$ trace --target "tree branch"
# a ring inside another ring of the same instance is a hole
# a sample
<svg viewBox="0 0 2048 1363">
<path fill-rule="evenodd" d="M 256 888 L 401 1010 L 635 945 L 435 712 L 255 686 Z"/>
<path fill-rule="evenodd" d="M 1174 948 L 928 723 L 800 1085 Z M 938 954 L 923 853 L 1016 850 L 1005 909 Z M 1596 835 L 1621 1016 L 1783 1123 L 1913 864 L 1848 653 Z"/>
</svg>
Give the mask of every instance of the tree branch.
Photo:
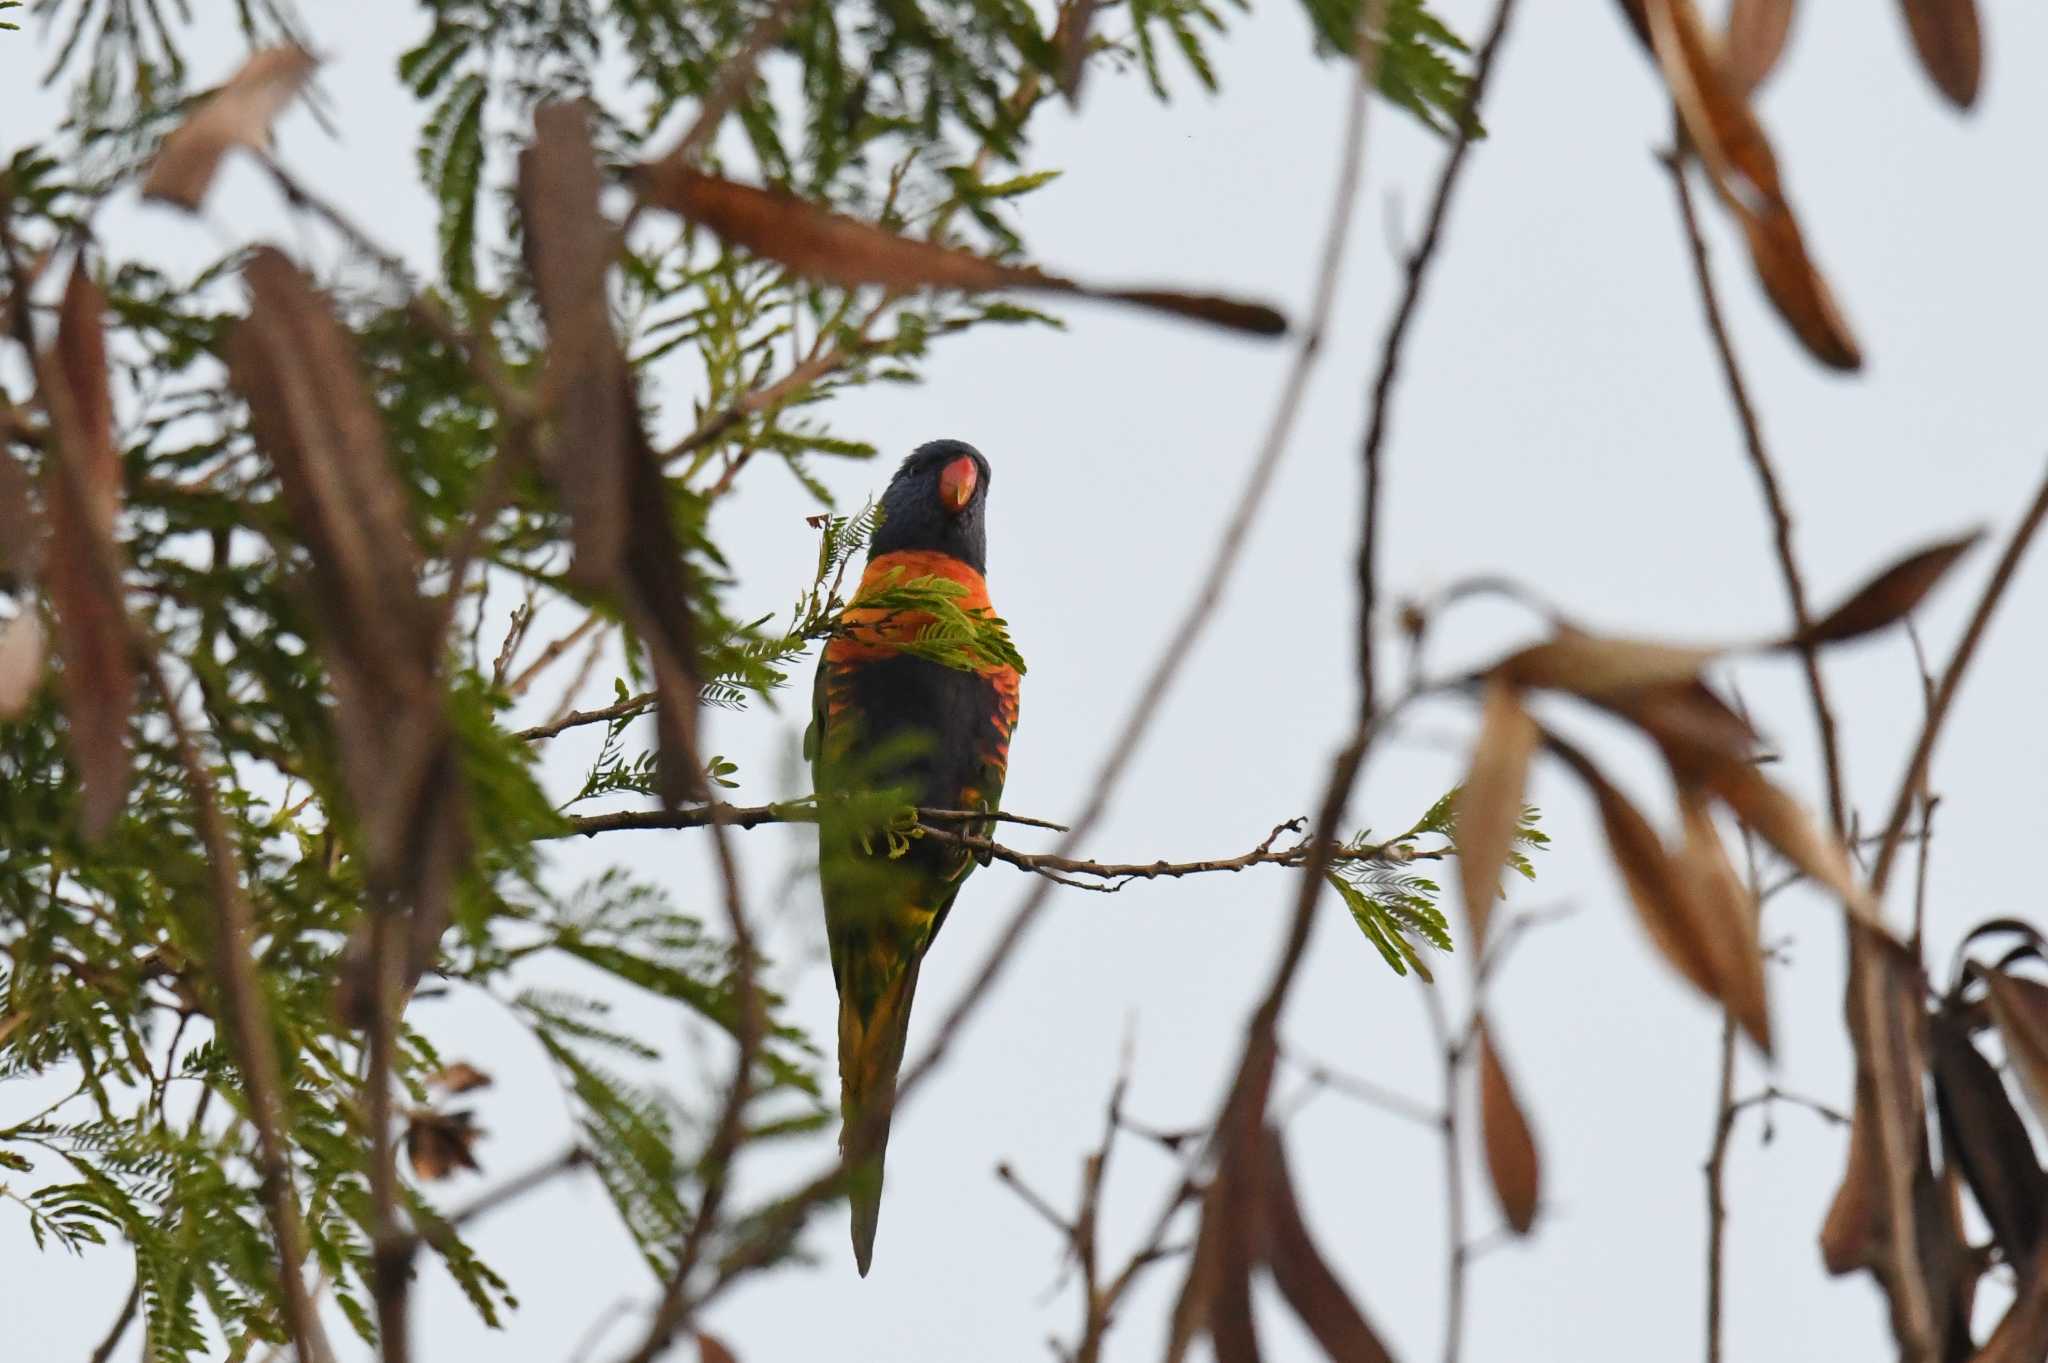
<svg viewBox="0 0 2048 1363">
<path fill-rule="evenodd" d="M 1989 622 L 2048 512 L 2048 478 L 2044 478 L 2036 496 L 2009 540 L 1927 708 L 1925 720 L 1884 829 L 1871 879 L 1872 894 L 1881 899 L 1917 793 L 1923 788 L 1932 751 L 1964 673 L 1975 655 Z"/>
<path fill-rule="evenodd" d="M 1721 310 L 1705 238 L 1700 227 L 1681 152 L 1674 149 L 1658 156 L 1671 177 L 1707 327 L 1719 360 L 1728 394 L 1743 433 L 1744 445 L 1771 517 L 1777 561 L 1794 620 L 1795 632 L 1822 752 L 1832 827 L 1837 837 L 1846 837 L 1847 819 L 1843 772 L 1836 725 L 1819 666 L 1816 644 L 1805 637 L 1813 621 L 1804 580 L 1794 549 L 1791 518 Z"/>
</svg>

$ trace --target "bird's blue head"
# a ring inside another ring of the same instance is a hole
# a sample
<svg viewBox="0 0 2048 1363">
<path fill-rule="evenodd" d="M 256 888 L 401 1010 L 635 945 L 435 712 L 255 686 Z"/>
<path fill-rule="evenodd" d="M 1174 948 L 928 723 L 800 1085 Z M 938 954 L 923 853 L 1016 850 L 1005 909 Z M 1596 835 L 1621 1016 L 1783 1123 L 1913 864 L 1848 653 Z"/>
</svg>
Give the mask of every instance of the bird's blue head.
<svg viewBox="0 0 2048 1363">
<path fill-rule="evenodd" d="M 962 441 L 942 438 L 919 446 L 900 466 L 881 498 L 882 519 L 870 546 L 870 557 L 905 550 L 937 551 L 955 557 L 979 572 L 986 572 L 985 509 L 990 480 L 989 462 L 978 450 Z"/>
</svg>

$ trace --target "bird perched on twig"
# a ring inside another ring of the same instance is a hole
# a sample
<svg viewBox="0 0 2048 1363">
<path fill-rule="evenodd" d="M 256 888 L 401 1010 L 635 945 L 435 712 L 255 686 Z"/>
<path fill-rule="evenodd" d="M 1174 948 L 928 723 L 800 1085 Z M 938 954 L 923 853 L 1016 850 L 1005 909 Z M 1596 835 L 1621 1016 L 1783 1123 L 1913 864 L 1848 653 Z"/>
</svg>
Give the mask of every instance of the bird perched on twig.
<svg viewBox="0 0 2048 1363">
<path fill-rule="evenodd" d="M 970 615 L 987 616 L 985 521 L 990 465 L 974 447 L 952 439 L 922 445 L 903 462 L 883 496 L 865 571 L 817 672 L 812 726 L 806 742 L 819 799 L 820 875 L 839 1010 L 842 1149 L 857 1156 L 852 1176 L 852 1238 L 859 1272 L 869 1271 L 877 1224 L 890 1117 L 920 965 L 977 858 L 960 842 L 927 836 L 905 837 L 875 825 L 877 804 L 859 797 L 887 790 L 886 805 L 997 811 L 1018 711 L 1019 674 L 1015 665 L 987 657 L 935 661 L 920 644 L 934 625 L 931 613 L 886 603 L 906 583 L 935 579 L 951 584 L 948 599 Z M 970 823 L 960 831 L 986 836 L 989 826 Z"/>
</svg>

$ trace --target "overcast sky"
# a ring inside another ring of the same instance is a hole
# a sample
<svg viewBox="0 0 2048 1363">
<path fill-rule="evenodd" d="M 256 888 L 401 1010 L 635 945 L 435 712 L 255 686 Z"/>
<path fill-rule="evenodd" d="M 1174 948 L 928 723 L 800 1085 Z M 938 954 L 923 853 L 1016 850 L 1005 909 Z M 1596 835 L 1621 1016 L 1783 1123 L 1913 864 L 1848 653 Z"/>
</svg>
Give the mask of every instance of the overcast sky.
<svg viewBox="0 0 2048 1363">
<path fill-rule="evenodd" d="M 1523 3 L 1398 395 L 1388 459 L 1384 579 L 1400 595 L 1482 572 L 1514 575 L 1596 627 L 1692 638 L 1755 636 L 1787 619 L 1759 500 L 1701 325 L 1667 180 L 1651 158 L 1670 121 L 1651 70 L 1610 4 Z M 2043 176 L 2048 10 L 1987 5 L 1988 88 L 1973 117 L 1952 115 L 1916 68 L 1896 6 L 1829 0 L 1803 5 L 1787 62 L 1761 100 L 1797 208 L 1869 360 L 1861 376 L 1841 379 L 1808 363 L 1767 308 L 1719 215 L 1709 221 L 1733 329 L 1798 519 L 1799 547 L 1823 602 L 1906 548 L 1980 523 L 2007 528 L 2042 475 Z M 1128 1032 L 1136 1042 L 1129 1112 L 1160 1128 L 1206 1122 L 1220 1093 L 1295 887 L 1275 869 L 1090 895 L 1065 891 L 946 1067 L 896 1121 L 874 1274 L 854 1276 L 840 1211 L 815 1222 L 816 1270 L 759 1278 L 706 1320 L 746 1361 L 1032 1359 L 1077 1316 L 1053 1234 L 991 1176 L 999 1159 L 1069 1205 Z M 1006 805 L 1053 819 L 1076 812 L 1099 752 L 1207 556 L 1267 417 L 1287 350 L 1079 304 L 1066 332 L 1001 330 L 941 344 L 924 386 L 848 397 L 832 418 L 891 462 L 819 466 L 848 503 L 880 488 L 896 456 L 938 435 L 972 440 L 994 463 L 989 582 L 1030 664 Z M 1635 928 L 1579 790 L 1540 767 L 1532 792 L 1555 842 L 1517 902 L 1578 910 L 1525 942 L 1496 989 L 1494 1027 L 1535 1120 L 1545 1159 L 1545 1216 L 1533 1241 L 1490 1251 L 1471 1271 L 1469 1359 L 1689 1357 L 1700 1346 L 1704 1220 L 1699 1170 L 1710 1132 L 1718 1019 L 1653 957 Z M 1441 144 L 1380 106 L 1335 333 L 1276 491 L 1215 626 L 1088 853 L 1115 860 L 1232 855 L 1312 806 L 1353 701 L 1350 586 L 1365 383 Z M 1267 4 L 1215 50 L 1225 93 L 1158 107 L 1135 78 L 1093 78 L 1079 118 L 1055 108 L 1037 126 L 1033 163 L 1067 172 L 1022 211 L 1037 256 L 1081 276 L 1230 287 L 1304 309 L 1332 180 L 1346 74 L 1315 59 L 1297 6 Z M 2040 718 L 2048 564 L 2033 562 L 2012 591 L 1940 749 L 1928 957 L 1940 971 L 1969 923 L 2036 910 L 2048 743 Z M 1287 1128 L 1309 1221 L 1400 1358 L 1435 1357 L 1444 1313 L 1442 1179 L 1432 1133 L 1328 1094 Z M 1732 1359 L 1886 1356 L 1881 1301 L 1866 1279 L 1825 1280 L 1814 1240 L 1841 1166 L 1844 1133 L 1786 1109 L 1767 1148 L 1746 1119 L 1732 1161 L 1728 1326 Z M 591 1357 L 615 1355 L 655 1287 L 592 1182 L 562 1182 L 481 1224 L 475 1240 L 525 1303 L 505 1336 L 490 1335 L 438 1270 L 415 1297 L 421 1359 L 563 1360 L 608 1313 L 616 1322 Z M 420 263 L 432 260 L 433 223 L 410 156 L 418 114 L 393 77 L 394 56 L 423 30 L 412 4 L 308 5 L 340 138 L 296 114 L 282 128 L 283 157 Z M 1283 1028 L 1292 1046 L 1432 1103 L 1437 1071 L 1412 983 L 1395 979 L 1331 900 Z M 478 1105 L 486 1170 L 452 1201 L 563 1147 L 568 1121 L 534 1048 L 490 1005 L 459 996 L 414 1014 L 439 1047 L 498 1074 Z M 1781 1086 L 1847 1105 L 1837 912 L 1799 891 L 1772 902 L 1765 934 L 1792 943 L 1773 984 Z M 129 1286 L 124 1255 L 36 1256 L 21 1221 L 0 1208 L 0 1333 L 16 1359 L 83 1359 Z M 1918 718 L 1918 682 L 1903 638 L 1830 656 L 1851 791 L 1866 819 L 1882 818 Z M 807 497 L 775 466 L 755 465 L 717 517 L 755 613 L 786 609 L 814 548 Z M 120 200 L 104 221 L 115 250 L 186 264 L 260 231 L 331 261 L 331 243 L 281 221 L 272 192 L 244 167 L 198 228 Z M 800 1020 L 828 1045 L 834 1014 L 814 891 L 774 894 L 803 834 L 771 827 L 738 836 Z M 1366 771 L 1353 823 L 1399 829 L 1459 778 L 1470 714 L 1431 709 Z M 1027 883 L 1001 865 L 973 877 L 923 973 L 915 1052 Z M 700 834 L 629 834 L 562 850 L 564 878 L 624 861 L 713 918 Z M 1743 663 L 1736 679 L 1796 791 L 1819 797 L 1806 703 L 1793 667 Z M 802 699 L 782 712 L 715 717 L 712 744 L 741 763 L 744 801 L 802 790 L 788 762 Z M 1526 615 L 1476 604 L 1443 621 L 1431 666 L 1480 662 L 1528 636 Z M 1119 1244 L 1146 1222 L 1173 1168 L 1134 1142 L 1120 1158 L 1107 1208 Z M 0 41 L 13 139 L 50 126 L 56 101 L 22 94 L 48 48 L 15 34 Z M 1568 715 L 1630 791 L 1669 813 L 1642 745 Z M 1165 1269 L 1124 1315 L 1112 1356 L 1151 1356 L 1179 1270 Z M 1981 549 L 1923 614 L 1925 638 L 1943 657 L 1993 556 Z M 824 1139 L 745 1167 L 754 1191 L 816 1167 Z M 1308 1358 L 1307 1342 L 1274 1310 L 1261 1316 L 1272 1358 Z M 722 1059 L 677 1048 L 671 1072 L 686 1094 Z M 220 34 L 193 49 L 201 80 L 236 60 Z M 665 1037 L 674 1014 L 628 999 L 621 1016 Z M 1472 35 L 1491 5 L 1447 0 L 1444 15 Z M 568 740 L 551 759 L 566 780 L 589 748 Z M 1474 1232 L 1498 1220 L 1475 1184 Z M 1770 1078 L 1746 1055 L 1742 1092 Z"/>
</svg>

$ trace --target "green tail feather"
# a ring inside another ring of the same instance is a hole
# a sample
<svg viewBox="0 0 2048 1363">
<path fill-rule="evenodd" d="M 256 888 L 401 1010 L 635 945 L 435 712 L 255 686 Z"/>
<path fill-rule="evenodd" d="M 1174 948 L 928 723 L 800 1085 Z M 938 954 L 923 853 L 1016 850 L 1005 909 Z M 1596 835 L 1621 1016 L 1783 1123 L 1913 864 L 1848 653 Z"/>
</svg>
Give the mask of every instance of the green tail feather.
<svg viewBox="0 0 2048 1363">
<path fill-rule="evenodd" d="M 871 1012 L 863 1019 L 852 1002 L 842 997 L 839 1027 L 842 1098 L 842 1154 L 851 1153 L 857 1139 L 869 1157 L 851 1173 L 852 1240 L 858 1272 L 865 1278 L 871 1265 L 883 1187 L 885 1158 L 897 1078 L 903 1059 L 919 962 L 915 958 L 880 991 Z"/>
</svg>

